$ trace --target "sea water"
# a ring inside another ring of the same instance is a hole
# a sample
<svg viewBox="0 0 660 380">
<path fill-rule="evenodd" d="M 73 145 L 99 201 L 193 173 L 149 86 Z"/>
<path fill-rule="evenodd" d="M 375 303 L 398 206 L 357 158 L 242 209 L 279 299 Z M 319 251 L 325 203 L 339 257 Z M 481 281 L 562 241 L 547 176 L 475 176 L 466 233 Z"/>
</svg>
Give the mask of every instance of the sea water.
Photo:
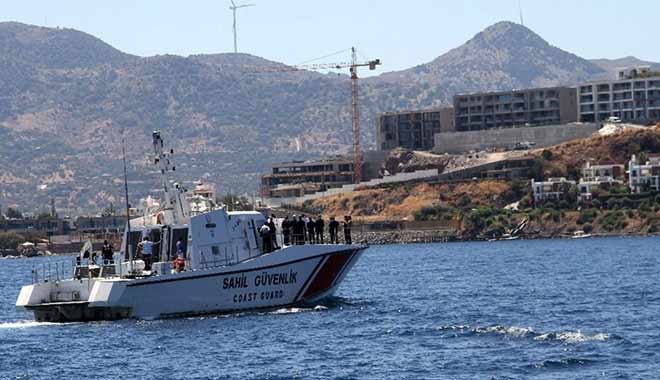
<svg viewBox="0 0 660 380">
<path fill-rule="evenodd" d="M 71 258 L 40 258 L 0 261 L 0 379 L 129 379 L 470 379 L 660 379 L 660 238 L 595 238 L 577 240 L 545 240 L 374 246 L 368 249 L 332 299 L 314 306 L 182 319 L 59 324 L 33 322 L 31 314 L 14 310 L 14 303 L 21 285 L 29 281 L 32 266 Z"/>
</svg>

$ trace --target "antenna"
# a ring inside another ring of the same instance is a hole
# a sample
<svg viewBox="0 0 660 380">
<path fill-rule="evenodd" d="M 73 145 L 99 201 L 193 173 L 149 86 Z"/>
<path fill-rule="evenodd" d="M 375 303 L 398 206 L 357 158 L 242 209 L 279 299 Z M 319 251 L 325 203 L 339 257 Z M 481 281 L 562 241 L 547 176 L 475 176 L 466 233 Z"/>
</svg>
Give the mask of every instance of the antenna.
<svg viewBox="0 0 660 380">
<path fill-rule="evenodd" d="M 126 246 L 129 256 L 130 265 L 129 266 L 129 272 L 133 272 L 133 252 L 131 248 L 131 239 L 130 216 L 130 208 L 128 191 L 127 176 L 126 155 L 124 129 L 122 126 L 122 156 L 123 162 L 124 180 L 124 184 L 126 207 Z"/>
<path fill-rule="evenodd" d="M 520 23 L 523 27 L 524 25 L 523 14 L 522 9 L 521 0 L 519 0 L 518 3 L 519 7 L 519 11 Z"/>
<path fill-rule="evenodd" d="M 256 6 L 256 4 L 250 4 L 238 5 L 238 7 L 234 1 L 235 0 L 230 0 L 232 4 L 229 8 L 233 13 L 233 26 L 234 48 L 234 53 L 238 53 L 237 44 L 237 37 L 236 18 L 236 13 L 237 9 L 254 6 Z"/>
</svg>

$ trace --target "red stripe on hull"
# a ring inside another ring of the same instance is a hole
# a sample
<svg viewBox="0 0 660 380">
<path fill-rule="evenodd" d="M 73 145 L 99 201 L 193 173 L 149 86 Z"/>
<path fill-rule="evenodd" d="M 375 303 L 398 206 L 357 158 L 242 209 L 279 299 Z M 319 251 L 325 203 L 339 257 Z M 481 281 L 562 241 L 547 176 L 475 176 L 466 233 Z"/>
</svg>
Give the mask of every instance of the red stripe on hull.
<svg viewBox="0 0 660 380">
<path fill-rule="evenodd" d="M 328 258 L 315 277 L 310 285 L 309 285 L 302 298 L 305 299 L 324 291 L 331 287 L 331 286 L 349 260 L 352 256 L 353 252 L 346 252 L 332 255 Z"/>
</svg>

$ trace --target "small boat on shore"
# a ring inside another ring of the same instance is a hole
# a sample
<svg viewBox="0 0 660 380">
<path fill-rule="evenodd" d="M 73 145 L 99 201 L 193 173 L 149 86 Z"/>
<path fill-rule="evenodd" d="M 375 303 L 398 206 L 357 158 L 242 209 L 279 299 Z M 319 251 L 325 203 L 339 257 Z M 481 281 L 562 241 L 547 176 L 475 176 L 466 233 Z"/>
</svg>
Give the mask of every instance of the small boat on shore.
<svg viewBox="0 0 660 380">
<path fill-rule="evenodd" d="M 92 259 L 84 263 L 81 256 L 70 278 L 61 278 L 62 269 L 48 270 L 48 274 L 33 270 L 33 283 L 23 286 L 16 302 L 17 308 L 32 311 L 37 321 L 60 322 L 111 320 L 126 318 L 155 319 L 259 309 L 267 309 L 316 303 L 333 294 L 367 247 L 363 245 L 341 244 L 318 244 L 285 246 L 273 251 L 263 250 L 266 245 L 260 233 L 266 221 L 262 214 L 254 211 L 230 212 L 214 205 L 213 199 L 195 199 L 208 203 L 203 212 L 193 212 L 185 198 L 186 189 L 166 177 L 175 169 L 169 160 L 172 151 L 165 153 L 159 130 L 153 132 L 154 162 L 162 175 L 163 199 L 158 209 L 127 222 L 120 251 L 97 265 Z M 138 255 L 138 242 L 149 247 L 150 255 Z"/>
<path fill-rule="evenodd" d="M 585 231 L 579 230 L 575 231 L 571 237 L 573 239 L 581 239 L 588 238 L 592 237 L 592 235 L 584 232 Z"/>
<path fill-rule="evenodd" d="M 508 234 L 510 233 L 506 233 L 500 236 L 500 237 L 488 239 L 489 242 L 502 241 L 518 240 L 520 237 L 521 236 L 514 235 Z"/>
</svg>

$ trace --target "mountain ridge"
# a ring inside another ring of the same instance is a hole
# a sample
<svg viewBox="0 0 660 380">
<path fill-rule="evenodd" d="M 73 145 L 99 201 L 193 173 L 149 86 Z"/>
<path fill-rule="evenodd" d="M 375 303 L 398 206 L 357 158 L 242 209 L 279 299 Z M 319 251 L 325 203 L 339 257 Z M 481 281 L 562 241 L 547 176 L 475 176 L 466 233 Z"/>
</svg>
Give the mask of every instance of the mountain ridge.
<svg viewBox="0 0 660 380">
<path fill-rule="evenodd" d="M 140 57 L 124 53 L 90 35 L 70 29 L 44 28 L 15 23 L 0 23 L 0 84 L 5 92 L 0 99 L 0 172 L 4 187 L 0 190 L 0 203 L 36 208 L 44 207 L 52 196 L 57 207 L 71 214 L 100 210 L 121 201 L 121 139 L 125 135 L 128 154 L 130 182 L 134 199 L 154 193 L 159 183 L 149 164 L 150 131 L 160 128 L 167 142 L 177 153 L 178 175 L 185 184 L 199 178 L 220 184 L 219 191 L 246 193 L 256 192 L 260 176 L 275 162 L 351 152 L 350 79 L 345 75 L 330 75 L 307 71 L 290 71 L 286 64 L 243 53 L 200 54 L 187 56 L 167 55 Z M 448 105 L 454 93 L 560 84 L 591 79 L 607 72 L 604 68 L 551 45 L 529 29 L 516 24 L 503 22 L 485 29 L 462 45 L 425 64 L 413 68 L 360 79 L 360 97 L 363 146 L 373 148 L 376 115 L 380 112 Z M 526 51 L 522 58 L 515 52 Z"/>
</svg>

